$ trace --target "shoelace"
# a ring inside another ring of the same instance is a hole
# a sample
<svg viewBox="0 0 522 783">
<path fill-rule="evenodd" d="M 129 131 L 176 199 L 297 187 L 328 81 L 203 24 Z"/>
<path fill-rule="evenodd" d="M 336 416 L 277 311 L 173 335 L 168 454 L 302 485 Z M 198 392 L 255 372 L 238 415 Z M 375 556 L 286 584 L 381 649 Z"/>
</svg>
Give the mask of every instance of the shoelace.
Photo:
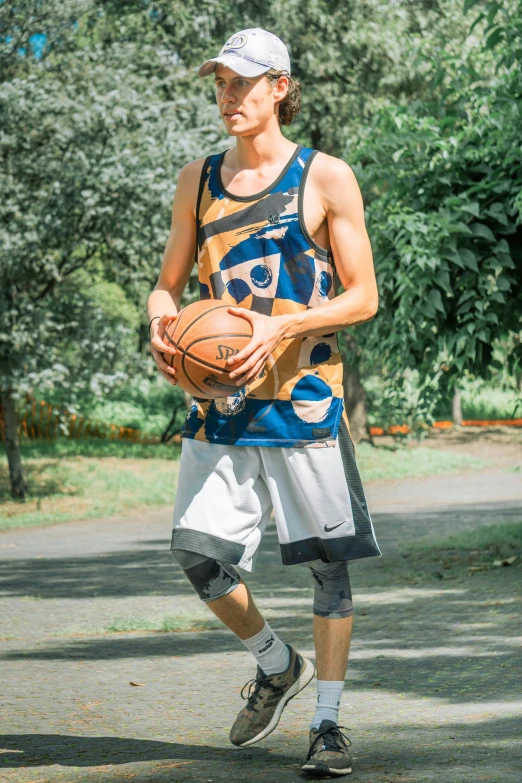
<svg viewBox="0 0 522 783">
<path fill-rule="evenodd" d="M 252 710 L 257 711 L 254 705 L 259 696 L 260 689 L 264 686 L 280 692 L 282 696 L 284 693 L 284 689 L 270 681 L 270 679 L 265 677 L 257 677 L 250 680 L 245 684 L 241 690 L 241 698 L 247 701 Z M 243 693 L 248 686 L 248 691 L 246 695 Z"/>
<path fill-rule="evenodd" d="M 307 761 L 312 757 L 321 741 L 324 745 L 324 749 L 327 750 L 339 751 L 345 749 L 352 744 L 347 735 L 343 733 L 340 729 L 350 730 L 349 728 L 342 726 L 333 726 L 327 730 L 319 733 L 315 738 L 310 748 L 307 758 Z"/>
</svg>

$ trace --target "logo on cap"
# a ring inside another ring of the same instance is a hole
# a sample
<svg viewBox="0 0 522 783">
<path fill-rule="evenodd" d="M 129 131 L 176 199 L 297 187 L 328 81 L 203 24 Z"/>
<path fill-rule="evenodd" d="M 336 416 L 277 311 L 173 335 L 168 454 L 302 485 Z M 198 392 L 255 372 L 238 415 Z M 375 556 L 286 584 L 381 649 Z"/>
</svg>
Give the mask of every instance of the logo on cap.
<svg viewBox="0 0 522 783">
<path fill-rule="evenodd" d="M 247 41 L 247 37 L 243 35 L 235 35 L 228 40 L 225 45 L 224 49 L 236 49 L 241 48 L 246 45 Z"/>
</svg>

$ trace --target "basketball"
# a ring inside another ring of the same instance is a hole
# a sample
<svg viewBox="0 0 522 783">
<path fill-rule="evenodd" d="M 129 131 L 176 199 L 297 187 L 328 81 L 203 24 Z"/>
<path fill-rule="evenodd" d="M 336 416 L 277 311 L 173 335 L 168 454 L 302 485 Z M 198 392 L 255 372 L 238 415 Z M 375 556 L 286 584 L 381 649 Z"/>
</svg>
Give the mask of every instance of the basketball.
<svg viewBox="0 0 522 783">
<path fill-rule="evenodd" d="M 226 369 L 227 360 L 244 348 L 252 338 L 252 329 L 250 323 L 245 319 L 228 312 L 229 305 L 217 300 L 203 300 L 191 304 L 180 310 L 176 320 L 170 323 L 165 331 L 164 342 L 176 348 L 176 355 L 165 355 L 165 360 L 176 370 L 176 380 L 180 388 L 194 396 L 212 399 L 226 397 L 237 393 L 239 388 L 229 374 L 230 368 Z"/>
</svg>

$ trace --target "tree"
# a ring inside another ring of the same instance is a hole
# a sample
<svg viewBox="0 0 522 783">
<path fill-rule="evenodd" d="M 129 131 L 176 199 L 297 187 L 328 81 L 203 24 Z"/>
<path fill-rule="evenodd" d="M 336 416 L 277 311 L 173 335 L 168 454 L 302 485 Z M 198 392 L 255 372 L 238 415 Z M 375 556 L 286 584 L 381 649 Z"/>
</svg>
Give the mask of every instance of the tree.
<svg viewBox="0 0 522 783">
<path fill-rule="evenodd" d="M 499 4 L 489 4 L 489 27 L 464 61 L 444 57 L 434 78 L 434 90 L 443 89 L 436 100 L 397 104 L 385 102 L 361 137 L 357 148 L 358 170 L 368 202 L 368 220 L 377 260 L 377 268 L 382 307 L 378 316 L 365 330 L 368 346 L 399 385 L 405 368 L 416 368 L 423 379 L 440 375 L 440 388 L 451 387 L 464 370 L 484 378 L 494 365 L 493 348 L 495 341 L 521 331 L 522 227 L 522 151 L 520 144 L 522 81 L 515 50 L 520 47 L 521 3 L 517 0 L 501 22 L 495 17 Z M 513 340 L 512 365 L 520 361 L 521 353 Z M 490 68 L 491 54 L 495 59 L 496 71 Z"/>
<path fill-rule="evenodd" d="M 36 388 L 41 380 L 73 386 L 89 382 L 88 376 L 105 374 L 103 388 L 134 359 L 136 346 L 125 339 L 126 324 L 107 315 L 102 302 L 82 295 L 80 272 L 90 281 L 91 293 L 101 295 L 100 280 L 122 286 L 135 303 L 143 300 L 157 272 L 167 234 L 176 172 L 188 159 L 198 157 L 215 136 L 215 114 L 196 93 L 186 96 L 187 69 L 176 63 L 176 53 L 162 40 L 147 8 L 137 6 L 122 11 L 95 3 L 72 4 L 39 16 L 40 4 L 21 3 L 21 9 L 32 12 L 31 23 L 22 28 L 24 15 L 0 5 L 3 38 L 0 56 L 7 65 L 0 87 L 0 231 L 2 250 L 0 269 L 0 380 L 13 497 L 23 498 L 26 490 L 16 432 L 14 398 L 29 385 Z M 45 43 L 37 58 L 30 52 L 30 42 L 36 32 L 45 32 Z M 82 372 L 67 372 L 80 366 Z"/>
</svg>

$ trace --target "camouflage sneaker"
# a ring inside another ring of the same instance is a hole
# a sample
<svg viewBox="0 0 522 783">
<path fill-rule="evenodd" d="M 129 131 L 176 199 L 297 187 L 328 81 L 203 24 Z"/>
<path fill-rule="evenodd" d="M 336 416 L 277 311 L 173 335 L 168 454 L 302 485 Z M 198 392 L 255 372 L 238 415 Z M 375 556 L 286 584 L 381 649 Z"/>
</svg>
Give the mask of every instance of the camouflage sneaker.
<svg viewBox="0 0 522 783">
<path fill-rule="evenodd" d="M 340 729 L 334 722 L 326 719 L 321 722 L 319 729 L 312 728 L 310 732 L 310 747 L 306 762 L 301 769 L 310 775 L 321 777 L 346 775 L 352 772 L 352 758 L 347 746 L 351 744 L 349 739 Z"/>
<path fill-rule="evenodd" d="M 284 708 L 290 700 L 310 683 L 313 678 L 315 670 L 312 662 L 302 656 L 288 644 L 290 655 L 289 666 L 285 671 L 267 676 L 258 665 L 256 678 L 246 683 L 241 692 L 241 697 L 247 700 L 246 706 L 240 711 L 230 732 L 230 740 L 235 745 L 244 747 L 256 743 L 268 735 L 276 728 Z M 248 694 L 243 694 L 248 686 Z"/>
</svg>

